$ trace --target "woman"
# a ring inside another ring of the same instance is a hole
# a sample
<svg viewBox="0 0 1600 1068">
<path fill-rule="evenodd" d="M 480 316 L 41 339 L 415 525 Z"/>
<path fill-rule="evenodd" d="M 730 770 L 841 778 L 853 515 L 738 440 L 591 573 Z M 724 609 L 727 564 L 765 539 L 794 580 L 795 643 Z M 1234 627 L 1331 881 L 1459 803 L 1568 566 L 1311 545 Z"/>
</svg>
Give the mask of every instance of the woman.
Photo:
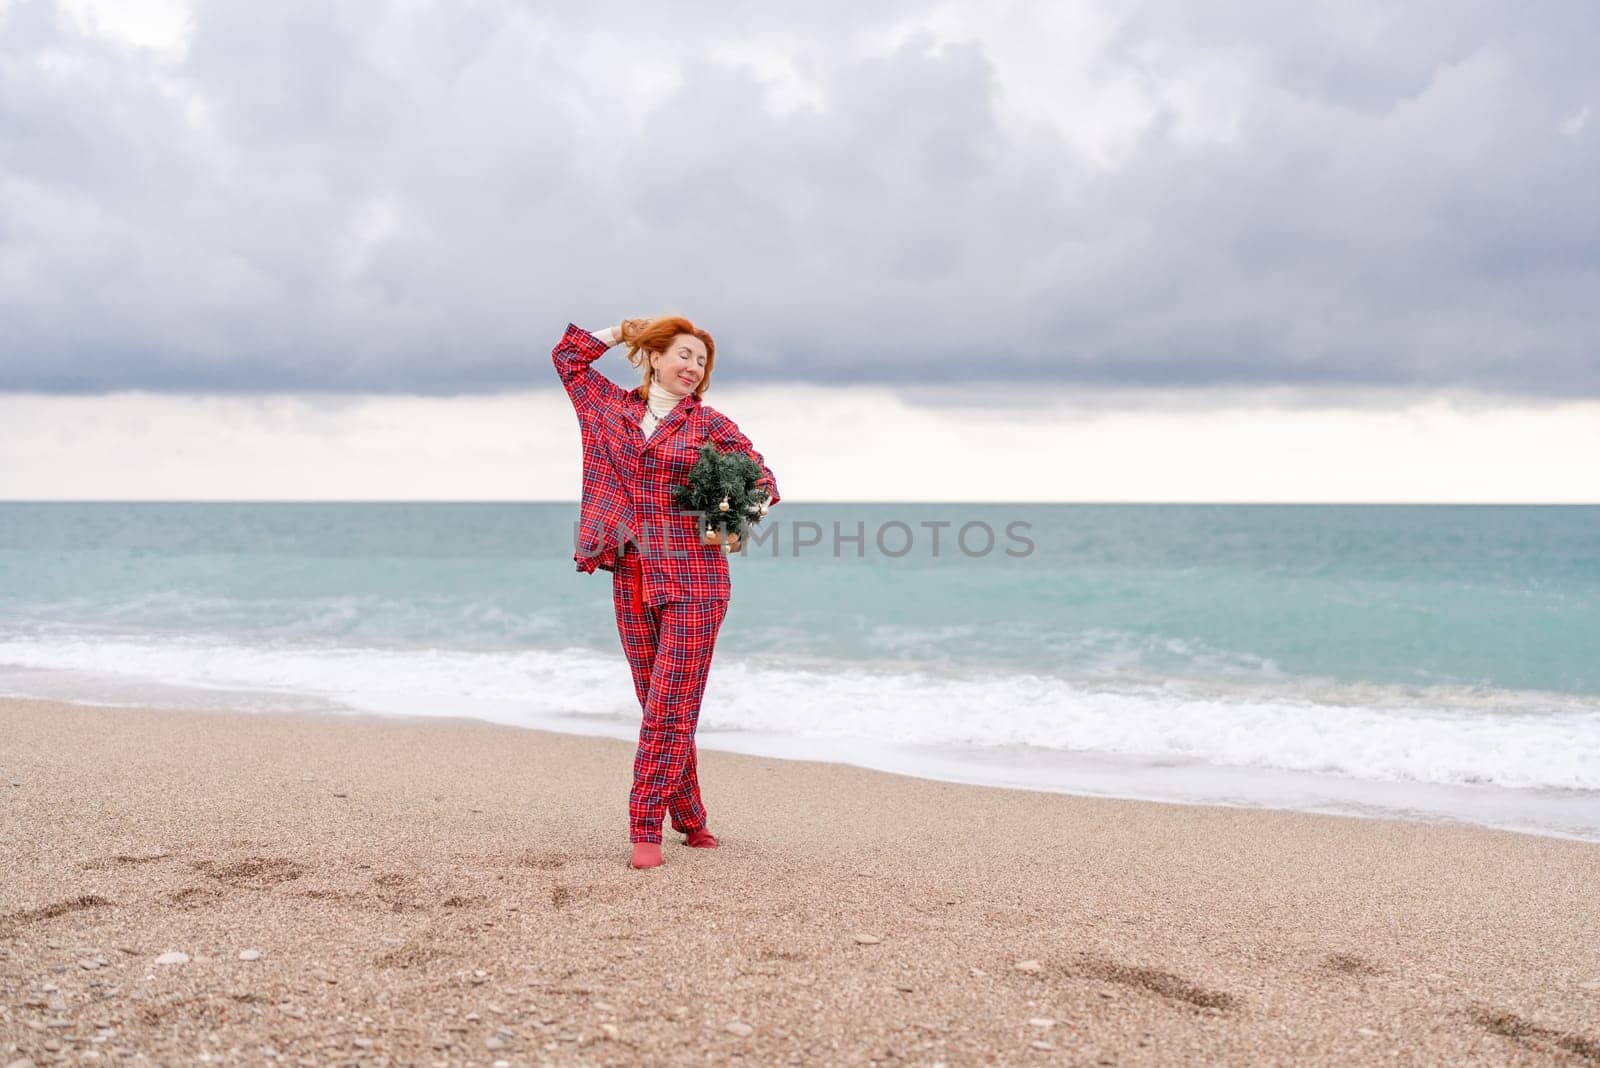
<svg viewBox="0 0 1600 1068">
<path fill-rule="evenodd" d="M 662 815 L 670 811 L 673 826 L 692 847 L 713 848 L 718 842 L 709 830 L 697 780 L 694 732 L 716 636 L 727 610 L 730 587 L 725 547 L 702 543 L 696 516 L 677 510 L 671 490 L 685 482 L 704 442 L 749 455 L 760 467 L 769 505 L 780 500 L 773 474 L 734 421 L 699 400 L 710 383 L 715 351 L 712 336 L 682 317 L 627 320 L 592 335 L 571 323 L 553 352 L 553 362 L 576 410 L 583 445 L 582 495 L 575 558 L 578 571 L 610 570 L 613 574 L 613 601 L 619 632 L 643 713 L 628 806 L 633 868 L 661 866 Z M 644 374 L 640 387 L 624 391 L 590 365 L 618 341 L 628 344 L 628 360 Z"/>
</svg>

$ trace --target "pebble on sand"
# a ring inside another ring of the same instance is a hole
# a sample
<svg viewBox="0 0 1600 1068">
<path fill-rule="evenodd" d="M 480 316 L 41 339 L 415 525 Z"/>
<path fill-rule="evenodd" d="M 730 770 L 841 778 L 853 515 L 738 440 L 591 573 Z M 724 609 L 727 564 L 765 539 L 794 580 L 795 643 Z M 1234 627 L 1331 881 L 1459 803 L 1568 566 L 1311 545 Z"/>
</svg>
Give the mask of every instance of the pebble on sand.
<svg viewBox="0 0 1600 1068">
<path fill-rule="evenodd" d="M 1035 1040 L 1031 1042 L 1031 1047 L 1037 1050 L 1046 1051 L 1050 1051 L 1055 1049 L 1054 1043 L 1044 1040 Z"/>
<path fill-rule="evenodd" d="M 880 944 L 882 940 L 880 937 L 866 933 L 856 933 L 854 937 L 855 942 L 863 945 Z"/>
<path fill-rule="evenodd" d="M 242 961 L 257 961 L 262 959 L 263 954 L 261 950 L 254 948 L 249 948 L 239 951 L 238 959 Z"/>
<path fill-rule="evenodd" d="M 1036 974 L 1042 971 L 1042 966 L 1041 962 L 1035 959 L 1028 959 L 1017 962 L 1014 967 L 1019 971 L 1031 974 Z"/>
<path fill-rule="evenodd" d="M 729 1033 L 739 1037 L 748 1037 L 753 1033 L 754 1029 L 752 1026 L 740 1021 L 733 1021 L 726 1025 L 725 1030 Z"/>
<path fill-rule="evenodd" d="M 185 953 L 181 951 L 168 951 L 155 958 L 153 963 L 159 965 L 169 965 L 184 964 L 190 962 L 190 957 Z"/>
<path fill-rule="evenodd" d="M 1057 1021 L 1054 1018 L 1042 1017 L 1029 1018 L 1028 1023 L 1035 1028 L 1046 1029 L 1053 1027 Z"/>
</svg>

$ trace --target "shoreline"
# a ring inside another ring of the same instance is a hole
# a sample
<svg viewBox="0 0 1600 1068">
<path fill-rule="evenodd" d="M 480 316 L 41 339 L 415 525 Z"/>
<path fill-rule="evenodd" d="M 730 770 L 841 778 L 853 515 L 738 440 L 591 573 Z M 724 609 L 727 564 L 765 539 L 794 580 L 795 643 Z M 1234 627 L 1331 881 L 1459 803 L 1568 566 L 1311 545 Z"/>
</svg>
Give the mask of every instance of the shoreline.
<svg viewBox="0 0 1600 1068">
<path fill-rule="evenodd" d="M 1593 843 L 1454 824 L 1111 798 L 938 781 L 856 767 L 701 750 L 701 781 L 721 849 L 688 850 L 669 832 L 664 869 L 629 870 L 625 807 L 632 743 L 454 718 L 133 708 L 0 698 L 0 861 L 14 877 L 0 882 L 0 1054 L 59 1064 L 86 1051 L 187 1059 L 209 1050 L 223 1059 L 299 1063 L 787 1063 L 1178 1062 L 1600 1064 L 1600 848 Z M 154 964 L 169 949 L 187 953 L 187 964 Z"/>
<path fill-rule="evenodd" d="M 701 749 L 762 758 L 831 764 L 948 783 L 1107 799 L 1276 811 L 1463 826 L 1600 844 L 1600 794 L 1562 790 L 1373 779 L 1280 768 L 1171 762 L 1112 753 L 1057 750 L 1025 745 L 960 747 L 778 734 L 759 730 L 714 730 L 702 725 L 696 736 Z M 460 720 L 541 732 L 633 742 L 638 725 L 605 717 L 546 714 L 531 719 L 520 710 L 489 707 L 443 715 L 413 709 L 361 707 L 319 695 L 223 688 L 203 689 L 175 684 L 149 683 L 135 696 L 74 697 L 65 703 L 108 708 L 162 708 L 223 713 L 326 715 L 383 720 Z M 8 695 L 0 691 L 0 700 L 63 701 L 52 694 Z"/>
</svg>

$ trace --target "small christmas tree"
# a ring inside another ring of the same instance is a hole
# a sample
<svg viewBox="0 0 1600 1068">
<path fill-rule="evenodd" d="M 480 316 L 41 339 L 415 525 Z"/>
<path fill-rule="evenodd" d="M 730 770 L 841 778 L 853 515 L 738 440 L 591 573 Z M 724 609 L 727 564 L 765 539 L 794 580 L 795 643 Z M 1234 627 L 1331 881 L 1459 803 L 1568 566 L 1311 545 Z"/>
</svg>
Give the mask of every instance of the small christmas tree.
<svg viewBox="0 0 1600 1068">
<path fill-rule="evenodd" d="M 747 525 L 758 523 L 768 514 L 768 493 L 754 484 L 762 475 L 762 468 L 747 455 L 734 452 L 721 452 L 708 440 L 701 447 L 697 461 L 688 473 L 687 482 L 673 490 L 674 501 L 680 509 L 700 513 L 700 532 L 703 543 L 730 546 L 729 531 L 741 538 Z"/>
</svg>

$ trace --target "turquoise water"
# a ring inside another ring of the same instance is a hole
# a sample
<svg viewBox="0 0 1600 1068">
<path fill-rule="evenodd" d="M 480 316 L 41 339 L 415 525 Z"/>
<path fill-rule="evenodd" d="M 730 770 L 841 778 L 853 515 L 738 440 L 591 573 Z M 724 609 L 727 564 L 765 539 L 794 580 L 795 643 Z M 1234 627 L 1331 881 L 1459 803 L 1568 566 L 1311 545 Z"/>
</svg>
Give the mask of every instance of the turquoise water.
<svg viewBox="0 0 1600 1068">
<path fill-rule="evenodd" d="M 783 502 L 768 519 L 770 541 L 733 560 L 734 601 L 721 636 L 700 723 L 707 735 L 788 740 L 811 755 L 915 750 L 986 767 L 1032 765 L 1053 755 L 1259 774 L 1290 773 L 1359 782 L 1560 793 L 1583 798 L 1600 789 L 1600 507 L 1391 506 L 810 504 Z M 574 504 L 11 504 L 0 504 L 0 683 L 8 692 L 131 698 L 155 686 L 414 714 L 467 714 L 543 726 L 575 721 L 623 734 L 638 719 L 611 616 L 609 574 L 578 575 L 571 561 Z M 833 552 L 833 527 L 865 538 Z M 821 544 L 795 548 L 795 535 L 815 530 Z"/>
</svg>

